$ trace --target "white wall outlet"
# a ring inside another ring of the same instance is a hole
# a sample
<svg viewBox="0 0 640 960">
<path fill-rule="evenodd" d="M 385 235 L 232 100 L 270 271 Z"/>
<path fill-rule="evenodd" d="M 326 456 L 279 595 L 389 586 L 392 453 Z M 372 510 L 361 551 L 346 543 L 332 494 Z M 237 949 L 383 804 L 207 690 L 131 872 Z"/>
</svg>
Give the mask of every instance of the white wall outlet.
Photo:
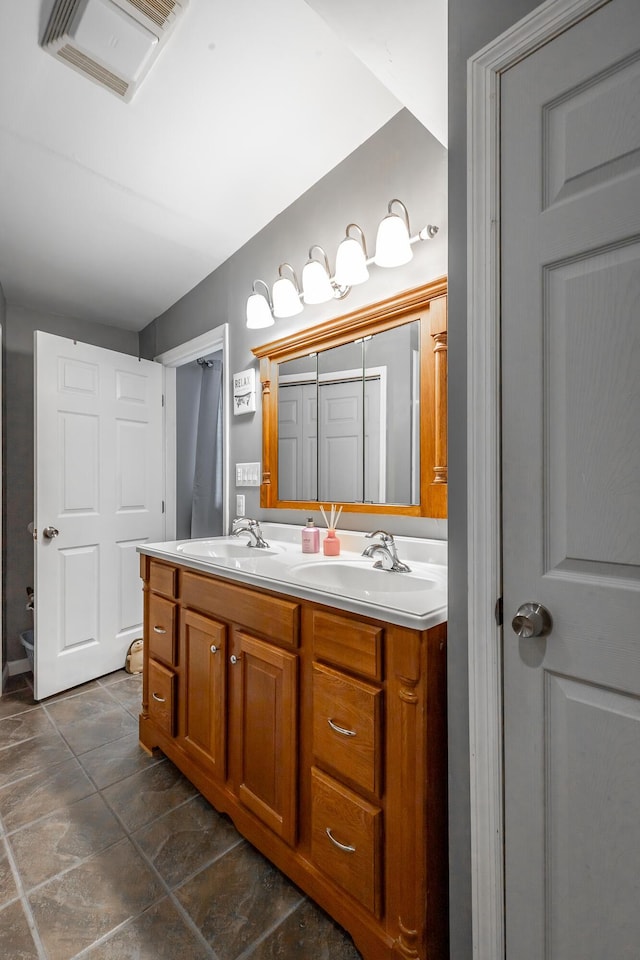
<svg viewBox="0 0 640 960">
<path fill-rule="evenodd" d="M 241 517 L 245 515 L 245 495 L 236 495 L 236 516 Z"/>
</svg>

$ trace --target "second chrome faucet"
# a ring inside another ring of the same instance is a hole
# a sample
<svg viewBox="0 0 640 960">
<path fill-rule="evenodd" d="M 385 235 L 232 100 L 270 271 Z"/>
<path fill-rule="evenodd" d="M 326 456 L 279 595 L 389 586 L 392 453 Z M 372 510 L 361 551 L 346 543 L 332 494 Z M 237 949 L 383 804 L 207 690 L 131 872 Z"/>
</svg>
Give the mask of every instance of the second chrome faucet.
<svg viewBox="0 0 640 960">
<path fill-rule="evenodd" d="M 411 572 L 410 567 L 406 564 L 399 560 L 395 543 L 393 536 L 385 531 L 381 530 L 377 530 L 366 535 L 367 540 L 377 536 L 381 539 L 380 540 L 366 547 L 362 555 L 368 557 L 379 557 L 374 564 L 375 568 L 391 572 Z"/>
</svg>

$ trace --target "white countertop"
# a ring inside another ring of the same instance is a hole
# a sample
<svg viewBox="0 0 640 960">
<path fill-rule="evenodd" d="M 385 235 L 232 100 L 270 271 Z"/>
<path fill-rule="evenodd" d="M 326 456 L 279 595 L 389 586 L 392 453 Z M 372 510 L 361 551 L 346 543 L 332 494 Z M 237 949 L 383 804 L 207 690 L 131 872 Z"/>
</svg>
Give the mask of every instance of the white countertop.
<svg viewBox="0 0 640 960">
<path fill-rule="evenodd" d="M 245 532 L 236 537 L 209 538 L 140 544 L 137 552 L 193 569 L 289 596 L 294 596 L 414 629 L 427 629 L 447 620 L 447 542 L 398 536 L 395 540 L 399 559 L 410 566 L 411 573 L 399 573 L 373 569 L 374 560 L 362 557 L 362 551 L 374 541 L 366 538 L 364 533 L 338 530 L 342 550 L 339 557 L 325 557 L 321 549 L 325 531 L 320 529 L 320 553 L 303 555 L 301 548 L 301 526 L 261 522 L 263 538 L 270 544 L 270 553 L 254 548 L 241 558 L 190 555 L 188 551 L 205 550 L 210 543 L 215 550 L 216 543 L 246 544 L 249 538 Z M 340 574 L 344 573 L 343 581 L 354 568 L 359 583 L 349 590 L 340 579 Z M 326 582 L 328 573 L 336 576 L 340 582 L 333 584 Z M 316 568 L 323 582 L 316 587 L 314 580 Z"/>
</svg>

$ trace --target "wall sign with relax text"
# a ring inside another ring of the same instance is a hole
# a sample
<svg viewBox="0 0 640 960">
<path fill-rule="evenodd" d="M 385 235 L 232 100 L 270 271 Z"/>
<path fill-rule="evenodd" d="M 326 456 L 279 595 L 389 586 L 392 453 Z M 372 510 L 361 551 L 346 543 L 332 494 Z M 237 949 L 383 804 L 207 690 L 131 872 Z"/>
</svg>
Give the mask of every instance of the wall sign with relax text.
<svg viewBox="0 0 640 960">
<path fill-rule="evenodd" d="M 234 415 L 256 412 L 255 369 L 249 369 L 233 375 L 233 411 Z"/>
</svg>

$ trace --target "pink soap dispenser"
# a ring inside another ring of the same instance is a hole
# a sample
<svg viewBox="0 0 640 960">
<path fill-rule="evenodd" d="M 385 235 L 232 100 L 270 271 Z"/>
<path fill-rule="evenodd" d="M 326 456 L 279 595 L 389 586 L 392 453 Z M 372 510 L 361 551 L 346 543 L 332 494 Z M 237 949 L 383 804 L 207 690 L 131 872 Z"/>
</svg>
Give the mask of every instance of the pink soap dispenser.
<svg viewBox="0 0 640 960">
<path fill-rule="evenodd" d="M 303 528 L 301 537 L 302 541 L 302 552 L 308 554 L 319 553 L 319 538 L 320 540 L 319 530 L 315 525 L 313 518 L 308 518 L 307 525 Z"/>
</svg>

